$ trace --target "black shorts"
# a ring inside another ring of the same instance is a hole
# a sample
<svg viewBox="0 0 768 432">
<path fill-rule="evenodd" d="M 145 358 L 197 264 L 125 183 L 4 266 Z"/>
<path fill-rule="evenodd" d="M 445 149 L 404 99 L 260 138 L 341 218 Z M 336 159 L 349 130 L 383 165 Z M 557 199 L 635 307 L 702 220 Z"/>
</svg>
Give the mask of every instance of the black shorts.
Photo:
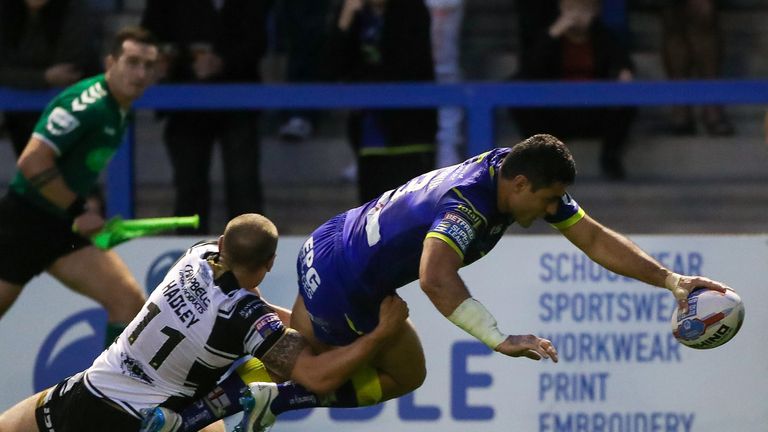
<svg viewBox="0 0 768 432">
<path fill-rule="evenodd" d="M 0 200 L 0 250 L 3 254 L 3 258 L 0 262 L 0 280 L 24 286 L 30 279 L 46 270 L 57 259 L 74 251 L 90 245 L 90 240 L 72 232 L 72 222 L 60 218 L 34 206 L 11 191 Z"/>
<path fill-rule="evenodd" d="M 83 374 L 80 373 L 61 382 L 48 392 L 43 401 L 35 410 L 35 417 L 40 432 L 135 432 L 139 430 L 141 421 L 137 418 L 120 409 L 113 404 L 92 394 L 83 383 Z"/>
</svg>

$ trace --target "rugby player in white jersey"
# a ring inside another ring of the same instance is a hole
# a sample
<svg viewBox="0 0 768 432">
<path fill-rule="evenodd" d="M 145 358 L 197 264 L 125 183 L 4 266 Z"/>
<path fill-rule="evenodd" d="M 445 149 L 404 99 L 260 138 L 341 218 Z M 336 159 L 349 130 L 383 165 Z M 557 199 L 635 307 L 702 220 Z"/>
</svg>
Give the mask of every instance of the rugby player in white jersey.
<svg viewBox="0 0 768 432">
<path fill-rule="evenodd" d="M 262 375 L 261 380 L 291 380 L 320 394 L 328 394 L 348 380 L 354 371 L 373 358 L 381 347 L 400 330 L 408 315 L 406 303 L 397 296 L 390 296 L 381 303 L 378 327 L 355 342 L 332 352 L 315 355 L 299 333 L 283 324 L 290 319 L 289 311 L 271 306 L 262 299 L 258 287 L 274 263 L 278 237 L 277 229 L 271 221 L 259 214 L 244 214 L 230 221 L 218 242 L 199 242 L 185 252 L 150 296 L 142 310 L 115 342 L 96 359 L 91 367 L 21 402 L 0 416 L 0 430 L 4 432 L 27 432 L 31 431 L 64 432 L 115 431 L 136 432 L 140 428 L 144 413 L 160 406 L 171 413 L 210 393 L 222 376 L 238 358 L 249 355 L 260 360 L 264 368 L 251 372 L 252 376 Z M 238 395 L 224 395 L 215 402 L 222 405 L 236 404 Z M 209 430 L 222 430 L 220 424 Z"/>
</svg>

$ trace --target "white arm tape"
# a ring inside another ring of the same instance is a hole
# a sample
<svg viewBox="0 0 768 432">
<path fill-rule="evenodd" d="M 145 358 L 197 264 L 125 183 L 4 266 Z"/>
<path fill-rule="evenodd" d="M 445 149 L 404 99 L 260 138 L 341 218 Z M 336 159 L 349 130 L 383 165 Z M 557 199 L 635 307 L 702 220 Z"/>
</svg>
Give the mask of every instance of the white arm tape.
<svg viewBox="0 0 768 432">
<path fill-rule="evenodd" d="M 665 287 L 673 292 L 678 288 L 680 281 L 682 277 L 681 275 L 673 272 L 670 272 L 665 279 Z"/>
<path fill-rule="evenodd" d="M 496 320 L 490 312 L 478 301 L 471 297 L 463 301 L 448 317 L 450 321 L 491 348 L 494 349 L 508 337 L 498 330 Z"/>
</svg>

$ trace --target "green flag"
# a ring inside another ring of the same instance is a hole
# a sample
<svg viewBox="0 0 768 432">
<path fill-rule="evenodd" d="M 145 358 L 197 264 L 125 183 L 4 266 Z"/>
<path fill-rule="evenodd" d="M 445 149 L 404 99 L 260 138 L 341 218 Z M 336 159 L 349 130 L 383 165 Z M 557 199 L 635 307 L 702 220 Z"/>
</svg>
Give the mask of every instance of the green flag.
<svg viewBox="0 0 768 432">
<path fill-rule="evenodd" d="M 94 245 L 102 250 L 106 250 L 131 239 L 139 237 L 152 235 L 161 232 L 181 228 L 197 228 L 199 225 L 199 215 L 190 216 L 136 219 L 128 220 L 124 220 L 118 216 L 111 219 L 107 222 L 102 230 L 92 236 L 91 239 Z"/>
</svg>

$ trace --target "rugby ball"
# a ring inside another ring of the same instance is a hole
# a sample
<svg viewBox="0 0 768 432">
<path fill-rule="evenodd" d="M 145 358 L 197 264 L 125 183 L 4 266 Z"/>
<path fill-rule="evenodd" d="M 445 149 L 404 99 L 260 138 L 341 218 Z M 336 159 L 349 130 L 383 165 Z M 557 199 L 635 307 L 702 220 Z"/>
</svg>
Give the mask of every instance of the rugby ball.
<svg viewBox="0 0 768 432">
<path fill-rule="evenodd" d="M 704 288 L 696 288 L 688 296 L 688 309 L 687 313 L 681 313 L 676 304 L 671 319 L 672 332 L 676 339 L 682 344 L 695 349 L 711 349 L 724 344 L 734 337 L 739 330 L 744 320 L 745 309 L 741 299 L 733 290 L 728 290 L 724 293 Z"/>
</svg>

